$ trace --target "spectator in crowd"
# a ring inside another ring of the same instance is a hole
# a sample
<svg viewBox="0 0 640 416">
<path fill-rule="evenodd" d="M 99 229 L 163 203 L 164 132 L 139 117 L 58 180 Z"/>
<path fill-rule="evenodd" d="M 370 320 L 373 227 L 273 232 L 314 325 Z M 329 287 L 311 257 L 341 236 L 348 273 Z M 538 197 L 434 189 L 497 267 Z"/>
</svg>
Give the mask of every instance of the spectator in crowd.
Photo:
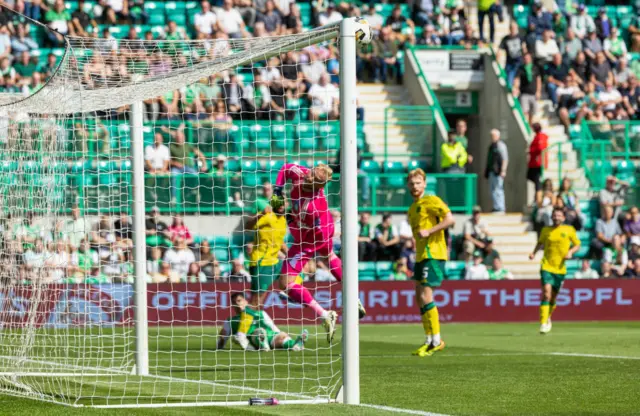
<svg viewBox="0 0 640 416">
<path fill-rule="evenodd" d="M 518 96 L 524 114 L 528 119 L 531 124 L 537 111 L 537 101 L 541 96 L 542 77 L 537 66 L 533 64 L 531 54 L 524 54 L 523 65 L 517 71 L 513 83 L 513 95 Z"/>
<path fill-rule="evenodd" d="M 600 278 L 603 279 L 612 279 L 621 277 L 621 276 L 617 274 L 616 270 L 613 268 L 611 263 L 604 261 L 602 262 L 601 263 L 601 269 Z"/>
<path fill-rule="evenodd" d="M 90 274 L 91 270 L 98 267 L 100 263 L 100 260 L 97 252 L 92 249 L 88 239 L 83 238 L 80 243 L 77 254 L 77 278 L 83 278 Z"/>
<path fill-rule="evenodd" d="M 303 29 L 302 18 L 301 19 L 300 9 L 297 4 L 292 2 L 290 5 L 290 10 L 289 14 L 285 15 L 283 23 L 285 34 L 295 34 L 302 33 Z"/>
<path fill-rule="evenodd" d="M 634 8 L 635 8 L 632 19 L 628 28 L 629 36 L 631 43 L 631 52 L 635 53 L 640 52 L 640 9 L 637 4 Z"/>
<path fill-rule="evenodd" d="M 230 39 L 238 39 L 246 36 L 246 30 L 244 21 L 238 9 L 233 7 L 233 0 L 224 0 L 222 8 L 218 9 L 216 16 L 217 18 L 217 30 L 218 30 L 226 34 Z"/>
<path fill-rule="evenodd" d="M 0 60 L 0 77 L 4 78 L 4 81 L 13 80 L 14 82 L 17 78 L 17 74 L 8 57 L 5 57 Z"/>
<path fill-rule="evenodd" d="M 374 4 L 368 4 L 364 3 L 361 8 L 362 12 L 362 18 L 368 22 L 371 29 L 374 37 L 377 36 L 382 27 L 384 23 L 384 19 L 376 10 Z M 425 22 L 422 24 L 426 24 L 426 20 Z"/>
<path fill-rule="evenodd" d="M 55 243 L 55 251 L 45 259 L 44 264 L 47 269 L 50 280 L 58 282 L 73 274 L 73 266 L 72 257 L 67 246 L 64 241 L 60 240 Z"/>
<path fill-rule="evenodd" d="M 63 0 L 55 0 L 54 6 L 45 13 L 45 21 L 47 22 L 47 26 L 52 30 L 47 32 L 47 35 L 52 45 L 57 47 L 64 45 L 64 40 L 63 35 L 67 35 L 74 36 L 73 26 L 70 26 L 71 17 L 70 13 L 66 10 L 65 5 Z"/>
<path fill-rule="evenodd" d="M 171 160 L 170 150 L 167 146 L 163 144 L 164 139 L 162 134 L 160 132 L 156 132 L 154 136 L 154 143 L 145 147 L 145 163 L 146 169 L 149 174 L 168 174 Z"/>
<path fill-rule="evenodd" d="M 536 192 L 535 209 L 535 222 L 538 230 L 543 227 L 552 225 L 552 214 L 556 197 L 551 179 L 545 179 L 540 190 Z"/>
<path fill-rule="evenodd" d="M 181 238 L 177 238 L 175 241 L 175 246 L 168 249 L 165 253 L 163 259 L 166 262 L 170 264 L 172 270 L 178 274 L 182 280 L 186 279 L 190 264 L 195 262 L 195 257 L 193 253 L 189 248 L 185 239 Z"/>
<path fill-rule="evenodd" d="M 591 64 L 589 70 L 591 74 L 590 81 L 593 82 L 598 90 L 603 90 L 607 81 L 613 84 L 614 79 L 610 64 L 606 59 L 605 54 L 601 51 L 596 54 L 595 62 Z"/>
<path fill-rule="evenodd" d="M 270 112 L 272 100 L 268 86 L 264 81 L 260 72 L 256 71 L 254 74 L 253 82 L 245 87 L 243 93 L 244 101 L 246 105 L 245 111 L 251 114 L 243 114 L 243 118 L 255 117 L 258 120 L 269 120 L 271 116 L 271 112 Z"/>
<path fill-rule="evenodd" d="M 377 255 L 376 257 L 378 261 L 393 261 L 398 258 L 402 247 L 400 243 L 399 233 L 397 227 L 392 224 L 392 218 L 391 214 L 384 214 L 382 217 L 382 222 L 375 227 L 374 236 L 377 243 Z"/>
<path fill-rule="evenodd" d="M 162 250 L 156 246 L 151 248 L 148 252 L 148 256 L 146 269 L 147 275 L 147 282 L 152 283 L 156 280 L 164 281 L 165 277 L 159 276 L 161 272 L 162 258 Z"/>
<path fill-rule="evenodd" d="M 441 158 L 441 170 L 445 173 L 464 173 L 467 162 L 467 153 L 463 145 L 457 141 L 455 132 L 451 131 L 449 133 L 447 142 L 442 143 L 440 156 Z"/>
<path fill-rule="evenodd" d="M 552 14 L 545 10 L 544 9 L 541 1 L 535 1 L 532 6 L 531 13 L 528 17 L 527 22 L 527 28 L 533 28 L 533 32 L 537 37 L 541 37 L 543 32 L 546 30 L 551 30 L 553 25 L 553 19 Z M 530 51 L 533 49 L 527 49 Z"/>
<path fill-rule="evenodd" d="M 92 247 L 96 249 L 101 259 L 106 259 L 108 256 L 112 245 L 115 241 L 115 236 L 110 217 L 106 215 L 101 215 L 97 224 L 96 222 L 90 235 Z"/>
<path fill-rule="evenodd" d="M 555 202 L 562 201 L 563 207 L 565 213 L 566 223 L 573 226 L 576 230 L 581 231 L 584 221 L 583 215 L 581 212 L 580 201 L 576 193 L 572 187 L 572 180 L 568 178 L 563 178 Z"/>
<path fill-rule="evenodd" d="M 14 53 L 19 53 L 27 51 L 31 51 L 40 48 L 36 41 L 33 40 L 26 30 L 25 25 L 19 24 L 17 27 L 17 31 L 15 35 L 11 39 L 11 48 Z"/>
<path fill-rule="evenodd" d="M 394 271 L 391 277 L 392 280 L 401 281 L 408 280 L 413 276 L 413 272 L 408 268 L 407 262 L 407 258 L 403 257 L 399 258 L 394 265 L 393 271 Z"/>
<path fill-rule="evenodd" d="M 432 24 L 428 24 L 424 26 L 422 35 L 418 38 L 417 43 L 418 45 L 431 46 L 439 46 L 442 44 L 442 40 L 440 36 L 436 32 L 435 28 Z"/>
<path fill-rule="evenodd" d="M 621 212 L 621 208 L 624 204 L 626 193 L 629 187 L 628 183 L 620 180 L 614 176 L 611 175 L 607 177 L 605 188 L 600 191 L 598 197 L 600 205 L 601 216 L 604 218 L 605 208 L 610 206 L 613 210 L 612 216 L 617 219 Z"/>
<path fill-rule="evenodd" d="M 490 280 L 512 280 L 515 278 L 511 272 L 504 268 L 501 260 L 498 256 L 493 259 L 492 267 L 488 272 Z"/>
<path fill-rule="evenodd" d="M 525 52 L 529 52 L 526 49 L 526 45 L 523 38 L 519 33 L 519 28 L 517 22 L 513 21 L 509 27 L 509 34 L 504 37 L 500 43 L 500 49 L 506 55 L 505 68 L 509 85 L 514 85 L 514 81 L 519 70 L 523 63 L 523 57 Z"/>
<path fill-rule="evenodd" d="M 455 138 L 456 142 L 461 143 L 465 150 L 468 152 L 467 122 L 463 118 L 456 120 L 456 127 Z M 473 162 L 473 156 L 467 152 L 467 163 L 470 164 Z"/>
<path fill-rule="evenodd" d="M 623 277 L 628 278 L 640 279 L 640 259 L 637 259 L 633 261 L 632 267 L 627 268 L 627 269 Z"/>
<path fill-rule="evenodd" d="M 185 281 L 188 283 L 206 283 L 207 279 L 206 275 L 201 270 L 200 265 L 196 262 L 192 262 L 189 266 Z"/>
<path fill-rule="evenodd" d="M 18 244 L 22 246 L 25 250 L 29 248 L 33 248 L 34 243 L 38 238 L 42 239 L 45 244 L 52 240 L 51 233 L 44 228 L 41 220 L 37 220 L 34 211 L 28 211 L 26 216 L 14 231 L 14 237 Z"/>
<path fill-rule="evenodd" d="M 554 105 L 558 105 L 558 96 L 557 92 L 559 88 L 565 88 L 570 69 L 563 61 L 560 53 L 554 53 L 551 63 L 547 67 L 545 72 L 547 75 L 547 90 L 549 97 Z"/>
<path fill-rule="evenodd" d="M 447 45 L 458 45 L 465 36 L 465 21 L 457 15 L 446 16 L 442 15 L 439 7 L 434 9 L 434 20 L 437 22 L 441 21 L 443 22 L 436 27 L 440 27 L 443 35 L 447 40 Z"/>
<path fill-rule="evenodd" d="M 607 16 L 607 12 L 605 7 L 600 7 L 597 14 L 596 18 L 594 20 L 594 24 L 597 34 L 600 39 L 604 41 L 604 39 L 608 38 L 613 28 L 615 27 Z"/>
<path fill-rule="evenodd" d="M 479 38 L 474 35 L 473 27 L 469 24 L 464 24 L 464 33 L 463 37 L 459 40 L 458 45 L 466 47 L 464 48 L 470 49 L 476 46 L 484 46 L 484 40 Z"/>
<path fill-rule="evenodd" d="M 318 84 L 313 84 L 309 90 L 308 95 L 312 103 L 309 116 L 313 120 L 318 120 L 325 119 L 334 120 L 338 118 L 339 114 L 339 91 L 334 85 L 329 82 L 329 75 L 325 72 L 320 75 Z"/>
<path fill-rule="evenodd" d="M 201 269 L 209 279 L 213 279 L 215 275 L 216 276 L 221 276 L 220 264 L 211 250 L 209 241 L 205 239 L 200 243 L 198 251 L 194 253 L 197 261 Z"/>
<path fill-rule="evenodd" d="M 565 36 L 562 42 L 561 41 L 560 52 L 565 60 L 572 63 L 576 60 L 578 54 L 582 51 L 583 47 L 582 41 L 576 36 L 572 28 L 568 28 Z"/>
<path fill-rule="evenodd" d="M 500 254 L 495 248 L 494 242 L 492 237 L 487 237 L 484 252 L 484 258 L 483 263 L 488 267 L 492 266 L 495 258 L 500 258 Z"/>
<path fill-rule="evenodd" d="M 472 263 L 467 266 L 465 273 L 465 280 L 489 280 L 489 273 L 487 267 L 483 262 L 482 253 L 480 250 L 476 250 L 473 254 L 473 259 Z"/>
<path fill-rule="evenodd" d="M 499 212 L 504 213 L 506 209 L 504 191 L 504 179 L 506 175 L 508 164 L 508 152 L 506 144 L 500 138 L 500 131 L 496 129 L 492 129 L 490 133 L 491 135 L 491 144 L 488 151 L 487 160 L 485 170 L 485 176 L 489 181 L 491 195 L 493 206 L 493 212 Z"/>
<path fill-rule="evenodd" d="M 185 143 L 185 135 L 184 133 L 185 125 L 181 124 L 177 130 L 173 131 L 163 126 L 162 130 L 172 136 L 173 140 L 169 147 L 170 153 L 170 162 L 172 177 L 172 184 L 171 188 L 172 202 L 175 202 L 177 182 L 177 176 L 181 174 L 197 174 L 199 171 L 206 172 L 207 168 L 206 160 L 202 152 L 194 145 Z M 200 164 L 198 168 L 194 155 Z"/>
<path fill-rule="evenodd" d="M 57 59 L 56 55 L 52 53 L 48 53 L 46 62 L 41 65 L 37 71 L 42 74 L 47 81 L 51 77 L 56 70 L 58 66 Z"/>
<path fill-rule="evenodd" d="M 171 264 L 165 260 L 160 263 L 160 270 L 158 274 L 152 276 L 153 283 L 180 283 L 182 280 L 180 276 L 176 271 L 172 270 Z"/>
<path fill-rule="evenodd" d="M 364 80 L 365 69 L 369 74 L 369 76 L 378 77 L 380 76 L 378 65 L 378 58 L 376 53 L 375 42 L 368 43 L 359 45 L 357 49 L 356 64 L 357 80 Z M 379 82 L 379 79 L 374 78 L 374 82 Z"/>
<path fill-rule="evenodd" d="M 417 25 L 422 26 L 433 22 L 434 18 L 434 0 L 419 0 L 414 3 L 413 16 L 415 21 Z"/>
<path fill-rule="evenodd" d="M 480 40 L 483 42 L 487 41 L 484 35 L 484 20 L 487 16 L 489 23 L 489 41 L 492 45 L 495 40 L 495 20 L 496 14 L 502 22 L 502 10 L 498 0 L 485 0 L 478 3 L 477 7 L 478 9 L 478 23 L 480 36 Z M 444 9 L 445 14 L 453 14 L 451 13 L 447 13 Z M 461 8 L 455 10 L 463 10 Z"/>
<path fill-rule="evenodd" d="M 20 57 L 18 61 L 14 63 L 13 67 L 18 75 L 25 80 L 29 80 L 38 69 L 37 58 L 32 58 L 27 50 L 20 53 Z"/>
<path fill-rule="evenodd" d="M 386 26 L 381 29 L 379 36 L 373 40 L 375 53 L 377 60 L 375 68 L 376 72 L 375 79 L 385 83 L 387 79 L 389 68 L 394 70 L 398 83 L 401 81 L 401 73 L 399 63 L 397 59 L 398 45 L 394 38 L 390 27 Z"/>
<path fill-rule="evenodd" d="M 375 245 L 372 240 L 372 232 L 370 222 L 370 214 L 365 212 L 360 214 L 359 222 L 358 245 L 358 253 L 359 261 L 375 261 L 376 249 Z"/>
<path fill-rule="evenodd" d="M 273 0 L 267 0 L 265 4 L 265 11 L 258 14 L 257 18 L 257 22 L 263 23 L 268 34 L 274 36 L 282 33 L 282 18 L 279 12 L 276 10 L 275 5 Z"/>
<path fill-rule="evenodd" d="M 487 240 L 489 236 L 489 231 L 486 222 L 481 219 L 481 206 L 473 206 L 472 215 L 464 224 L 463 229 L 463 245 L 464 261 L 470 261 L 473 254 L 476 250 L 483 250 L 486 248 Z"/>
<path fill-rule="evenodd" d="M 415 28 L 414 22 L 402 15 L 402 11 L 399 4 L 396 4 L 393 8 L 391 14 L 387 19 L 385 23 L 385 27 L 390 27 L 393 33 L 396 38 L 403 42 L 407 40 L 412 40 L 413 33 Z M 406 26 L 410 31 L 410 35 L 404 35 L 403 30 Z"/>
<path fill-rule="evenodd" d="M 335 4 L 332 2 L 328 2 L 325 10 L 318 14 L 318 26 L 324 26 L 332 23 L 336 23 L 342 20 L 343 18 L 342 14 L 336 10 Z"/>
<path fill-rule="evenodd" d="M 264 181 L 262 184 L 261 193 L 256 199 L 255 204 L 255 215 L 263 212 L 266 210 L 271 210 L 270 203 L 271 198 L 273 195 L 273 187 L 272 183 L 268 181 Z"/>
<path fill-rule="evenodd" d="M 547 155 L 545 152 L 548 145 L 548 136 L 542 132 L 542 127 L 538 122 L 531 125 L 534 132 L 534 137 L 529 146 L 529 154 L 527 175 L 527 179 L 532 182 L 533 182 L 536 192 L 541 191 L 541 181 L 542 169 L 547 167 Z"/>
<path fill-rule="evenodd" d="M 248 271 L 245 269 L 243 259 L 237 258 L 232 260 L 231 265 L 232 267 L 228 277 L 229 282 L 238 282 L 243 283 L 251 281 L 251 277 Z"/>
<path fill-rule="evenodd" d="M 86 236 L 90 228 L 90 225 L 82 215 L 78 204 L 74 204 L 71 210 L 71 218 L 65 219 L 61 225 L 61 233 L 64 240 L 67 241 L 70 246 L 74 248 L 78 248 L 81 242 Z"/>
<path fill-rule="evenodd" d="M 564 39 L 565 34 L 568 28 L 567 20 L 564 15 L 560 9 L 556 9 L 553 13 L 552 18 L 552 28 L 556 41 L 560 44 Z"/>
<path fill-rule="evenodd" d="M 0 28 L 0 58 L 10 57 L 12 51 L 11 48 L 11 42 L 10 33 L 9 29 L 7 25 L 2 25 Z"/>
<path fill-rule="evenodd" d="M 167 225 L 160 219 L 160 212 L 159 207 L 155 206 L 151 208 L 151 216 L 147 218 L 145 223 L 146 233 L 146 244 L 149 246 L 172 246 L 171 237 L 172 237 Z"/>
<path fill-rule="evenodd" d="M 622 59 L 626 58 L 627 53 L 627 49 L 625 41 L 619 36 L 619 32 L 617 28 L 613 27 L 610 32 L 609 36 L 604 40 L 603 47 L 604 52 L 606 56 L 610 63 L 614 64 L 614 65 Z"/>
<path fill-rule="evenodd" d="M 571 23 L 571 27 L 575 33 L 578 38 L 583 39 L 589 33 L 596 33 L 596 29 L 594 21 L 592 17 L 587 13 L 586 8 L 584 4 L 580 4 L 578 7 L 578 12 L 576 16 L 572 16 Z"/>
<path fill-rule="evenodd" d="M 217 15 L 213 12 L 209 1 L 204 0 L 200 2 L 201 7 L 200 11 L 194 15 L 194 29 L 197 34 L 203 34 L 209 36 L 213 34 L 216 30 L 217 24 Z"/>
<path fill-rule="evenodd" d="M 402 250 L 400 254 L 399 260 L 402 260 L 403 265 L 405 265 L 412 275 L 414 271 L 416 260 L 416 253 L 414 241 L 413 239 L 409 239 L 404 242 Z"/>
<path fill-rule="evenodd" d="M 606 205 L 602 210 L 602 217 L 597 220 L 595 227 L 596 237 L 592 240 L 591 249 L 591 254 L 593 258 L 602 258 L 604 253 L 604 249 L 612 246 L 616 235 L 621 236 L 622 232 L 617 220 L 614 217 L 614 210 L 612 206 Z"/>
<path fill-rule="evenodd" d="M 596 279 L 599 277 L 598 272 L 591 267 L 591 261 L 586 258 L 581 260 L 581 268 L 574 275 L 574 279 Z"/>
<path fill-rule="evenodd" d="M 71 21 L 70 23 L 74 32 L 77 36 L 90 37 L 89 28 L 90 27 L 95 31 L 97 30 L 98 26 L 97 22 L 85 11 L 85 7 L 86 3 L 85 0 L 79 0 L 77 6 L 76 10 L 71 13 Z"/>
<path fill-rule="evenodd" d="M 183 218 L 177 215 L 174 215 L 172 225 L 168 229 L 171 235 L 172 242 L 176 244 L 178 240 L 184 240 L 187 245 L 193 245 L 194 240 L 190 231 L 184 222 Z"/>
<path fill-rule="evenodd" d="M 42 238 L 36 238 L 33 245 L 26 249 L 23 255 L 24 274 L 23 279 L 34 281 L 46 281 L 47 279 L 46 273 L 43 269 L 45 265 L 45 260 L 51 256 L 49 252 L 47 251 Z"/>
<path fill-rule="evenodd" d="M 595 30 L 591 30 L 583 40 L 583 50 L 590 62 L 595 62 L 597 53 L 603 52 L 603 45 Z"/>
<path fill-rule="evenodd" d="M 115 238 L 117 243 L 120 248 L 129 249 L 133 248 L 133 225 L 128 215 L 125 211 L 122 211 L 118 219 L 114 222 L 113 227 Z"/>
<path fill-rule="evenodd" d="M 552 63 L 554 56 L 560 52 L 558 45 L 553 38 L 553 32 L 550 30 L 545 30 L 542 35 L 541 39 L 537 39 L 535 46 L 535 58 L 536 64 L 541 72 L 544 71 L 545 66 Z"/>
<path fill-rule="evenodd" d="M 624 232 L 626 236 L 631 243 L 634 237 L 638 237 L 636 241 L 640 241 L 640 212 L 639 207 L 635 206 L 630 208 L 626 219 L 624 223 Z"/>
<path fill-rule="evenodd" d="M 611 245 L 603 249 L 603 261 L 611 264 L 612 269 L 614 269 L 617 274 L 622 276 L 625 272 L 629 261 L 628 253 L 623 244 L 623 238 L 621 234 L 617 234 L 613 236 Z"/>
</svg>

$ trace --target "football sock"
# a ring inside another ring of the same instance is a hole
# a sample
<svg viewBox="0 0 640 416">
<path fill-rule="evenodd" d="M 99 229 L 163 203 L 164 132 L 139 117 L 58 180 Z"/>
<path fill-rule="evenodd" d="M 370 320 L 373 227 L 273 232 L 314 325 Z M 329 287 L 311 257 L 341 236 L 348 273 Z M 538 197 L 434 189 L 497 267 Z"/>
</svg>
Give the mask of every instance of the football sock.
<svg viewBox="0 0 640 416">
<path fill-rule="evenodd" d="M 555 302 L 549 304 L 550 309 L 548 318 L 550 319 L 552 315 L 556 308 L 556 306 Z"/>
<path fill-rule="evenodd" d="M 284 342 L 283 341 L 282 348 L 285 349 L 292 349 L 296 344 L 296 342 L 292 339 L 289 337 L 288 336 Z"/>
<path fill-rule="evenodd" d="M 296 302 L 304 305 L 308 306 L 315 311 L 320 318 L 324 318 L 328 315 L 324 308 L 317 303 L 307 289 L 296 282 L 293 282 L 288 284 L 288 296 Z"/>
<path fill-rule="evenodd" d="M 250 315 L 243 311 L 240 315 L 240 321 L 237 332 L 240 333 L 247 334 L 253 322 L 253 316 Z"/>
<path fill-rule="evenodd" d="M 429 323 L 429 327 L 431 332 L 432 338 L 432 343 L 437 347 L 440 343 L 440 330 L 439 315 L 438 310 L 435 303 L 431 302 L 425 306 L 426 313 Z"/>
<path fill-rule="evenodd" d="M 430 344 L 432 341 L 432 332 L 429 319 L 428 316 L 426 307 L 428 306 L 426 305 L 425 305 L 420 308 L 422 323 L 424 331 L 425 337 L 426 335 L 425 344 Z"/>
<path fill-rule="evenodd" d="M 541 301 L 540 308 L 540 324 L 546 324 L 550 315 L 550 306 L 549 301 Z"/>
<path fill-rule="evenodd" d="M 343 275 L 342 266 L 342 262 L 340 258 L 336 256 L 333 257 L 333 258 L 329 260 L 329 264 L 330 270 L 333 276 L 340 282 L 342 281 Z"/>
</svg>

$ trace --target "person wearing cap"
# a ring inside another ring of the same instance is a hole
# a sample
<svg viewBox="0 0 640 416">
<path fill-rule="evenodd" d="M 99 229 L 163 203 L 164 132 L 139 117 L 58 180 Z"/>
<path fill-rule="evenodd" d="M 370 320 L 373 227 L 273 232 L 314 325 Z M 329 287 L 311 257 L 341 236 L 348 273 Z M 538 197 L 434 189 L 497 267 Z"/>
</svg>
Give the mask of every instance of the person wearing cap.
<svg viewBox="0 0 640 416">
<path fill-rule="evenodd" d="M 495 258 L 500 258 L 500 254 L 495 248 L 494 241 L 492 237 L 488 236 L 485 240 L 484 257 L 483 263 L 488 267 L 492 266 Z"/>
<path fill-rule="evenodd" d="M 629 210 L 624 223 L 623 229 L 625 234 L 630 241 L 634 237 L 639 239 L 635 241 L 640 241 L 640 209 L 636 206 L 632 206 Z"/>
<path fill-rule="evenodd" d="M 465 271 L 465 280 L 489 280 L 489 273 L 487 267 L 483 262 L 482 253 L 480 250 L 475 250 L 473 253 L 473 258 L 472 262 L 468 265 Z"/>
<path fill-rule="evenodd" d="M 633 262 L 637 259 L 640 259 L 640 235 L 635 235 L 629 239 L 629 262 Z"/>
<path fill-rule="evenodd" d="M 527 27 L 534 32 L 538 38 L 542 36 L 542 33 L 546 30 L 551 30 L 553 25 L 552 24 L 553 19 L 552 14 L 545 10 L 544 9 L 541 1 L 538 0 L 534 2 L 531 10 L 531 14 L 528 16 L 527 23 Z"/>
<path fill-rule="evenodd" d="M 586 34 L 596 30 L 595 24 L 593 18 L 586 12 L 586 8 L 584 4 L 580 4 L 577 11 L 577 15 L 572 16 L 571 23 L 571 27 L 579 38 L 583 39 Z"/>
<path fill-rule="evenodd" d="M 417 41 L 417 45 L 432 46 L 441 46 L 441 38 L 435 33 L 435 28 L 432 24 L 428 24 L 424 26 L 423 33 Z"/>
<path fill-rule="evenodd" d="M 617 179 L 614 175 L 609 175 L 606 180 L 605 188 L 600 191 L 598 197 L 601 210 L 601 216 L 604 216 L 604 209 L 610 206 L 613 210 L 613 218 L 618 218 L 619 216 L 626 197 L 626 193 L 629 187 L 629 183 Z"/>
<path fill-rule="evenodd" d="M 489 280 L 513 280 L 514 278 L 513 274 L 505 268 L 503 266 L 501 259 L 497 256 L 493 261 L 492 265 L 488 272 L 489 272 Z"/>
<path fill-rule="evenodd" d="M 485 250 L 489 234 L 488 227 L 485 221 L 481 220 L 481 207 L 476 205 L 473 208 L 471 217 L 463 224 L 463 253 L 465 261 L 471 260 L 472 254 L 477 250 Z"/>
</svg>

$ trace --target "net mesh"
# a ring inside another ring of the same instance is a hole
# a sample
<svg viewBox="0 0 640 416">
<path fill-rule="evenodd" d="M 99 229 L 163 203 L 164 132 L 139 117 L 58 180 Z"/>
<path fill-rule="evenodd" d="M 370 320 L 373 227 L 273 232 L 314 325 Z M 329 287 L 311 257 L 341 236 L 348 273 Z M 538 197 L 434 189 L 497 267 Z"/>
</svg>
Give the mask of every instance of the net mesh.
<svg viewBox="0 0 640 416">
<path fill-rule="evenodd" d="M 263 309 L 278 327 L 271 347 L 281 347 L 286 332 L 293 342 L 308 331 L 307 345 L 270 352 L 245 351 L 232 342 L 220 344 L 219 332 L 232 314 L 231 293 L 250 290 L 252 278 L 269 279 L 280 274 L 280 264 L 247 272 L 258 246 L 253 225 L 258 214 L 270 211 L 268 202 L 279 171 L 290 162 L 310 169 L 319 164 L 335 164 L 339 145 L 336 26 L 302 34 L 271 38 L 155 41 L 90 38 L 65 38 L 66 48 L 52 76 L 45 83 L 33 79 L 28 94 L 0 95 L 0 199 L 2 208 L 0 290 L 0 389 L 7 393 L 74 405 L 178 404 L 239 401 L 258 396 L 287 400 L 330 399 L 340 384 L 339 347 L 330 345 L 315 313 L 277 294 L 278 282 L 265 291 Z M 150 376 L 136 376 L 135 353 L 133 242 L 147 246 Z M 146 236 L 134 236 L 130 217 L 132 204 L 131 103 L 143 100 L 144 114 Z M 302 274 L 320 304 L 329 309 L 340 307 L 339 290 L 325 257 L 313 258 Z M 339 174 L 324 189 L 334 218 L 339 222 Z M 285 244 L 290 251 L 297 243 L 288 232 Z M 305 201 L 289 200 L 288 207 L 296 209 Z M 277 256 L 281 262 L 288 251 L 284 247 Z M 339 227 L 333 238 L 339 251 Z"/>
</svg>

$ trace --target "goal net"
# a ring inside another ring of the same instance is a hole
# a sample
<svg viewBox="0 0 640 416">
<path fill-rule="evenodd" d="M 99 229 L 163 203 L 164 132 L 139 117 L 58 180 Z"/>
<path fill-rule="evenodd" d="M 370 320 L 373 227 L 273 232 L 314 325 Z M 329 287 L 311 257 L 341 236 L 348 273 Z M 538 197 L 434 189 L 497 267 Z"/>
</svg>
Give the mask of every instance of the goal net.
<svg viewBox="0 0 640 416">
<path fill-rule="evenodd" d="M 335 171 L 324 191 L 337 226 L 331 247 L 340 255 L 340 119 L 338 25 L 301 34 L 241 39 L 186 40 L 174 32 L 159 40 L 66 37 L 64 53 L 48 80 L 30 79 L 23 94 L 7 94 L 0 96 L 0 256 L 0 392 L 76 406 L 192 405 L 246 403 L 250 397 L 276 398 L 282 402 L 330 402 L 343 384 L 339 333 L 331 344 L 316 312 L 279 292 L 279 277 L 285 253 L 297 244 L 290 230 L 285 234 L 280 221 L 259 221 L 273 210 L 269 203 L 281 170 L 295 163 L 303 170 L 323 163 Z M 306 287 L 325 310 L 341 310 L 341 284 L 333 277 L 326 251 L 323 257 L 312 257 L 301 274 Z M 249 301 L 258 293 L 265 293 L 254 322 L 245 330 L 249 346 L 241 346 L 245 318 L 235 306 L 234 292 L 243 292 Z M 144 148 L 143 201 L 135 200 L 135 160 L 143 160 L 139 150 Z M 283 188 L 288 210 L 299 210 L 306 200 L 290 199 L 291 181 Z M 144 209 L 143 231 L 133 233 L 140 218 L 133 218 L 135 204 Z M 143 305 L 146 300 L 148 321 L 136 321 L 135 304 Z M 268 243 L 277 241 L 281 229 L 286 246 L 267 254 Z M 258 241 L 257 235 L 265 226 L 270 233 Z M 142 107 L 138 126 L 134 110 Z M 266 345 L 273 351 L 252 351 Z M 136 290 L 147 289 L 136 299 Z M 275 262 L 259 261 L 274 256 Z M 225 343 L 220 332 L 230 335 Z"/>
</svg>

